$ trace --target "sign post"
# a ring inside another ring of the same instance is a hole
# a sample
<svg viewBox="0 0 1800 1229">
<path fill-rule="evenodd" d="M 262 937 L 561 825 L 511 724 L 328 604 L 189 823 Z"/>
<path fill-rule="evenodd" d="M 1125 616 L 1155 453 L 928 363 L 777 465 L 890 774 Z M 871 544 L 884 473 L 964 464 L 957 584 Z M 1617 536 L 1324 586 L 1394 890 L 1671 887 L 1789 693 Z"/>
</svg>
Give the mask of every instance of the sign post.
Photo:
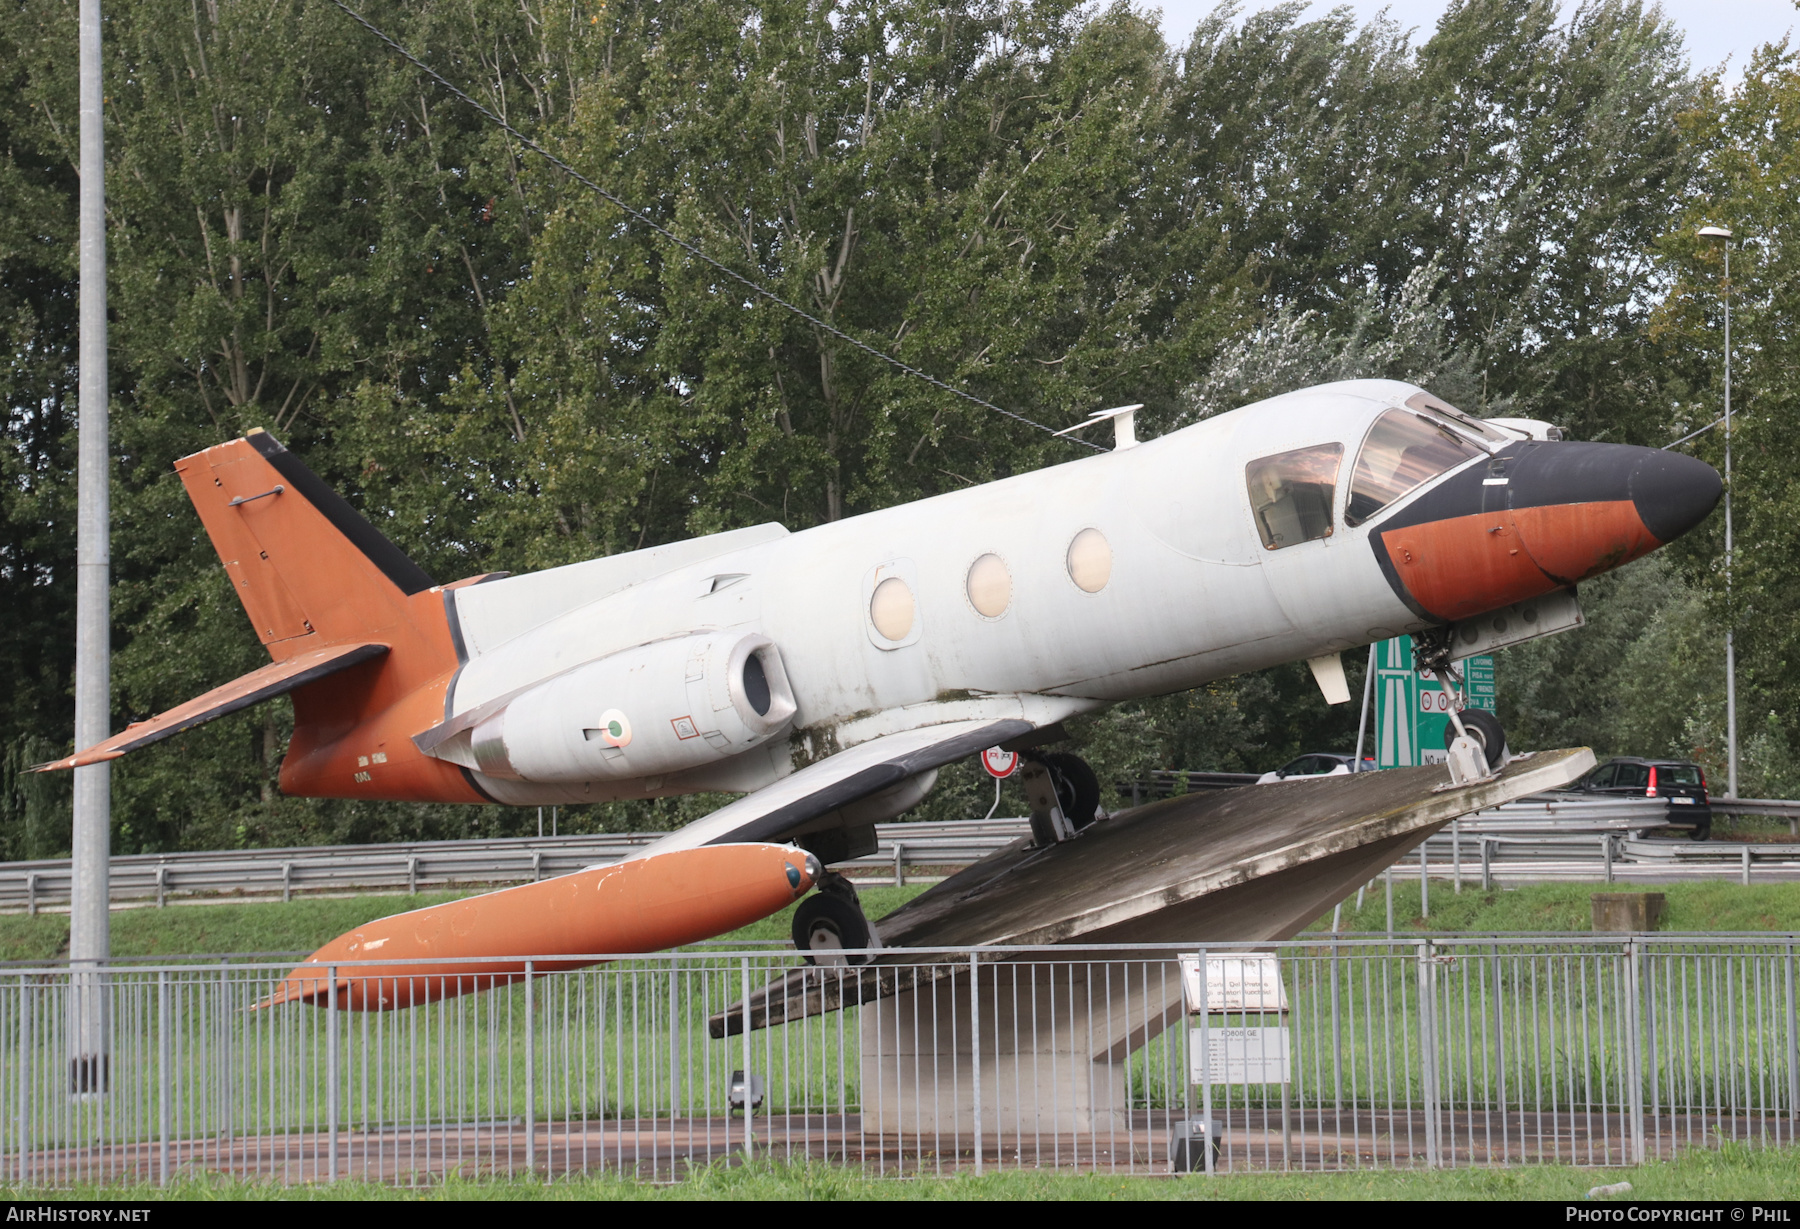
<svg viewBox="0 0 1800 1229">
<path fill-rule="evenodd" d="M 1210 1115 L 1212 1085 L 1280 1087 L 1281 1093 L 1284 1168 L 1291 1156 L 1291 1117 L 1292 1044 L 1289 1024 L 1290 1003 L 1276 956 L 1258 953 L 1213 956 L 1203 953 L 1179 958 L 1189 1016 L 1198 1018 L 1197 1025 L 1190 1026 L 1189 1083 L 1203 1087 L 1209 1150 L 1219 1145 Z"/>
<path fill-rule="evenodd" d="M 1000 805 L 1002 781 L 1018 772 L 1021 761 L 1018 753 L 1004 750 L 997 746 L 984 750 L 979 757 L 982 767 L 995 781 L 995 796 L 993 805 L 985 818 L 991 819 Z"/>
</svg>

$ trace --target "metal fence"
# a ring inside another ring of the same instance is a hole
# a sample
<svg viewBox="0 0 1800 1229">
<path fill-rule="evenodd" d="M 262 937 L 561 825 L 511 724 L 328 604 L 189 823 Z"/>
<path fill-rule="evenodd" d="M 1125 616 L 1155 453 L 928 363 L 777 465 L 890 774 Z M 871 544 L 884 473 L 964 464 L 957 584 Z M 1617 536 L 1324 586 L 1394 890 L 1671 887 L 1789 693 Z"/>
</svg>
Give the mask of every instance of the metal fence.
<svg viewBox="0 0 1800 1229">
<path fill-rule="evenodd" d="M 792 952 L 694 952 L 630 957 L 389 1013 L 345 1011 L 355 967 L 320 968 L 319 1003 L 259 1008 L 290 967 L 228 962 L 106 968 L 91 1000 L 66 966 L 0 969 L 0 1173 L 21 1184 L 166 1178 L 209 1170 L 294 1182 L 352 1177 L 409 1183 L 446 1175 L 605 1172 L 668 1177 L 746 1154 L 820 1158 L 881 1175 L 1045 1166 L 1143 1173 L 1535 1163 L 1621 1164 L 1723 1141 L 1794 1143 L 1800 1094 L 1795 1008 L 1796 938 L 1638 936 L 1619 940 L 1318 940 L 1262 948 L 1023 949 L 892 953 L 870 969 L 797 967 Z M 79 1003 L 104 1014 L 106 1090 L 72 1093 Z"/>
</svg>

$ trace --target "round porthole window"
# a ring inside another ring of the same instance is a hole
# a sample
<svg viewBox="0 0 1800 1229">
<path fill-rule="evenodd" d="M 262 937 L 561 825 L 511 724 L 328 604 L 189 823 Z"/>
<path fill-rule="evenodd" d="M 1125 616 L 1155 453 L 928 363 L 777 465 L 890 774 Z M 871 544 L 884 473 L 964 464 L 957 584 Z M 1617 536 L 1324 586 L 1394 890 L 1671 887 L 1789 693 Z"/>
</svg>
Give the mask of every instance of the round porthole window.
<svg viewBox="0 0 1800 1229">
<path fill-rule="evenodd" d="M 897 642 L 905 639 L 912 630 L 915 617 L 915 604 L 913 594 L 903 579 L 891 575 L 876 586 L 870 602 L 870 618 L 879 634 L 888 640 Z"/>
<path fill-rule="evenodd" d="M 1113 564 L 1113 555 L 1109 544 L 1101 532 L 1093 528 L 1086 528 L 1076 535 L 1068 549 L 1066 561 L 1068 573 L 1077 586 L 1087 593 L 1098 593 L 1108 584 Z"/>
<path fill-rule="evenodd" d="M 987 553 L 976 559 L 969 569 L 966 584 L 966 592 L 972 606 L 982 615 L 989 618 L 998 618 L 1009 608 L 1012 594 L 1012 583 L 1009 571 L 1004 562 L 997 554 Z"/>
</svg>

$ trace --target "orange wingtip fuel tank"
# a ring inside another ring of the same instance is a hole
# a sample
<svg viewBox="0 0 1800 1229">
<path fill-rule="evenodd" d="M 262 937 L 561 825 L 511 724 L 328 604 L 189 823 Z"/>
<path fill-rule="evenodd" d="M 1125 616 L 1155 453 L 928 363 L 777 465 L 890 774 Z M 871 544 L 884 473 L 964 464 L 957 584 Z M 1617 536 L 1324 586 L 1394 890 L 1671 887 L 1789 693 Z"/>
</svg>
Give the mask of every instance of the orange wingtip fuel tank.
<svg viewBox="0 0 1800 1229">
<path fill-rule="evenodd" d="M 394 1010 L 522 981 L 530 959 L 533 975 L 593 965 L 602 955 L 655 951 L 716 936 L 785 908 L 812 887 L 821 872 L 818 861 L 802 849 L 770 844 L 721 844 L 664 853 L 379 919 L 330 941 L 294 970 L 258 1008 L 296 1001 L 328 1006 L 334 967 L 338 1007 L 358 1011 Z"/>
</svg>

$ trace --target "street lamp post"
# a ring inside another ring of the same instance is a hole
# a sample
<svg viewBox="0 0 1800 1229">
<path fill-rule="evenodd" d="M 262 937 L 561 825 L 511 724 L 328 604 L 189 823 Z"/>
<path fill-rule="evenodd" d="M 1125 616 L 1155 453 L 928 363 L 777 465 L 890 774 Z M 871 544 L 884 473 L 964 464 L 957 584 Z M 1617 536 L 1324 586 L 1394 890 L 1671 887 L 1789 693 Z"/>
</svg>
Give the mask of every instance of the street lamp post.
<svg viewBox="0 0 1800 1229">
<path fill-rule="evenodd" d="M 79 7 L 79 322 L 77 595 L 74 746 L 87 748 L 110 735 L 109 486 L 107 339 L 101 0 L 81 0 Z M 107 1003 L 100 967 L 109 957 L 110 770 L 105 763 L 75 769 L 73 784 L 72 873 L 69 951 L 74 1025 L 69 1034 L 71 1092 L 85 1097 L 105 1093 L 109 1081 Z"/>
<path fill-rule="evenodd" d="M 1722 294 L 1724 313 L 1724 439 L 1725 572 L 1727 588 L 1726 668 L 1728 739 L 1728 798 L 1738 797 L 1739 758 L 1735 686 L 1734 611 L 1732 604 L 1733 529 L 1731 499 L 1731 430 L 1732 426 L 1730 301 L 1729 242 L 1733 232 L 1727 227 L 1707 226 L 1699 229 L 1698 234 L 1701 238 L 1721 240 L 1724 263 L 1724 278 Z"/>
</svg>

